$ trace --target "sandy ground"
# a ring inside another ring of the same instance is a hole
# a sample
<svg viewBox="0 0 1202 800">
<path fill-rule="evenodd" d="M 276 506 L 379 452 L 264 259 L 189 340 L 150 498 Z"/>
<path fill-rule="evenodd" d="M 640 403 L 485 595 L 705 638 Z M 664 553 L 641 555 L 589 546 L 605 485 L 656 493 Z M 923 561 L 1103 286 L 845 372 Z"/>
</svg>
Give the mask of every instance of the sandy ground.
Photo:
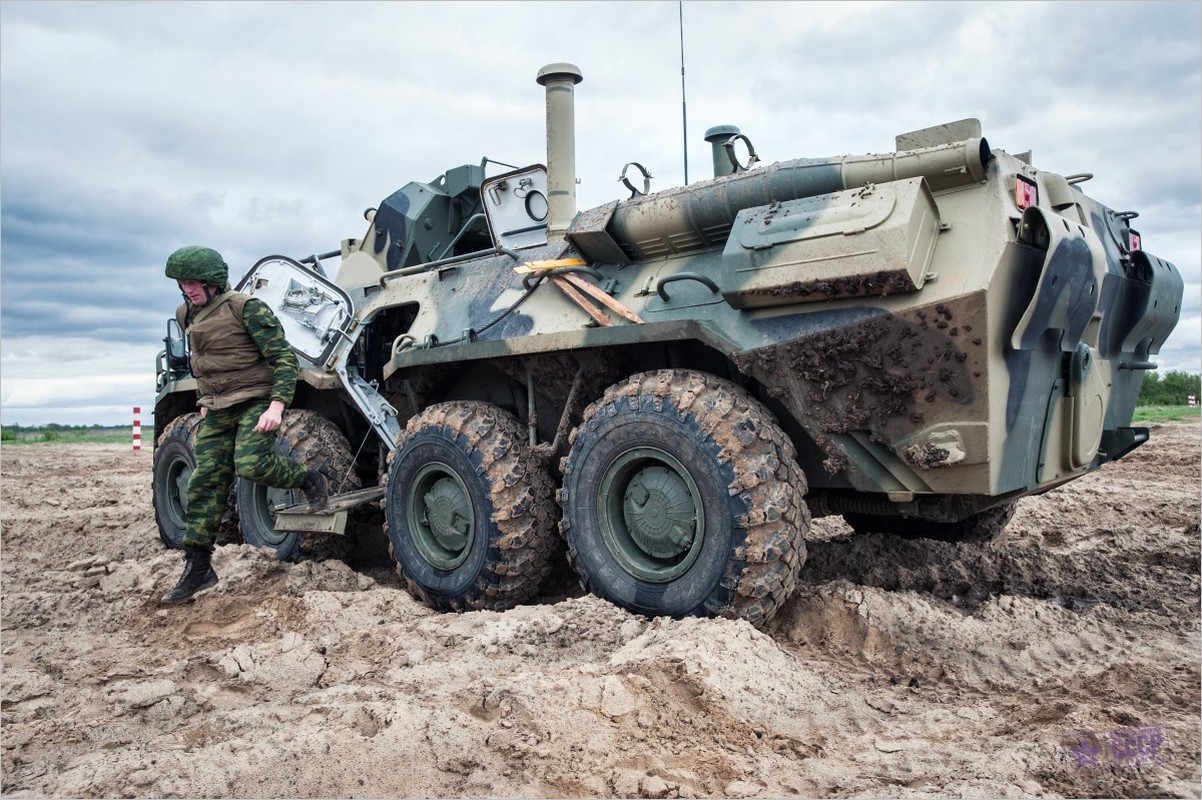
<svg viewBox="0 0 1202 800">
<path fill-rule="evenodd" d="M 995 797 L 1200 796 L 1199 425 L 1166 425 L 1129 458 L 1044 496 L 1024 500 L 1003 539 L 983 547 L 907 541 L 890 536 L 854 537 L 838 517 L 816 522 L 802 588 L 764 633 L 732 621 L 643 619 L 571 590 L 505 613 L 441 614 L 412 601 L 392 572 L 324 557 L 316 544 L 300 562 L 285 564 L 243 544 L 220 547 L 214 560 L 222 582 L 191 605 L 161 609 L 156 600 L 177 578 L 182 556 L 159 544 L 150 503 L 151 452 L 106 445 L 15 445 L 0 452 L 2 519 L 2 790 L 10 796 L 239 797 Z"/>
</svg>

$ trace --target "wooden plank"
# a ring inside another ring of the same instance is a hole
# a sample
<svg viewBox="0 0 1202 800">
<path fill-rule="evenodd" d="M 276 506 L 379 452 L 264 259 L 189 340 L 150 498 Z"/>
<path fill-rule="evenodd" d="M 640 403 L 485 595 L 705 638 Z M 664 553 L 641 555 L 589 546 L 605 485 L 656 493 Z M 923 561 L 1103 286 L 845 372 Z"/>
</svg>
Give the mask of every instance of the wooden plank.
<svg viewBox="0 0 1202 800">
<path fill-rule="evenodd" d="M 597 286 L 576 275 L 564 274 L 563 277 L 572 284 L 600 302 L 627 320 L 636 323 L 643 323 L 642 319 L 629 308 Z"/>
<path fill-rule="evenodd" d="M 530 274 L 535 272 L 553 269 L 561 267 L 578 266 L 586 266 L 585 262 L 578 258 L 565 258 L 567 259 L 543 260 L 537 260 L 525 262 L 514 267 L 514 271 L 519 274 Z"/>
<path fill-rule="evenodd" d="M 595 321 L 602 326 L 610 326 L 612 323 L 604 313 L 582 295 L 566 280 L 567 276 L 563 275 L 553 275 L 549 279 L 587 313 Z"/>
</svg>

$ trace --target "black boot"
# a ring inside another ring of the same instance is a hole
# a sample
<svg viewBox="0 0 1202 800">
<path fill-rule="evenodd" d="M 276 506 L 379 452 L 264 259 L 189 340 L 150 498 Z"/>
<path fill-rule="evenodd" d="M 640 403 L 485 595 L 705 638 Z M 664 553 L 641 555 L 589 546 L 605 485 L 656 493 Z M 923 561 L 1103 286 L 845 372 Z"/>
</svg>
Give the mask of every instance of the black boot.
<svg viewBox="0 0 1202 800">
<path fill-rule="evenodd" d="M 179 581 L 173 589 L 161 599 L 165 603 L 182 603 L 191 599 L 198 593 L 214 586 L 218 581 L 218 576 L 211 566 L 211 550 L 193 546 L 186 546 L 184 571 Z"/>
<path fill-rule="evenodd" d="M 324 475 L 316 469 L 310 469 L 303 482 L 299 488 L 309 502 L 309 509 L 313 511 L 325 509 L 328 499 L 328 484 Z"/>
</svg>

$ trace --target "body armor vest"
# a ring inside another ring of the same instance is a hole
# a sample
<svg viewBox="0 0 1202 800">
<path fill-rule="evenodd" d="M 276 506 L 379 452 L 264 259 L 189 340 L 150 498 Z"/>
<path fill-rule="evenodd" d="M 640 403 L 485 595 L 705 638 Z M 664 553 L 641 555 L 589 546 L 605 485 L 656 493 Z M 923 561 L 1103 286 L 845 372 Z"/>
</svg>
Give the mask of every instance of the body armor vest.
<svg viewBox="0 0 1202 800">
<path fill-rule="evenodd" d="M 262 355 L 243 323 L 243 310 L 250 296 L 242 293 L 224 292 L 199 309 L 193 309 L 188 320 L 188 304 L 181 305 L 177 312 L 177 319 L 188 335 L 191 347 L 191 370 L 198 383 L 201 405 L 215 410 L 228 408 L 248 400 L 271 398 L 275 371 Z"/>
</svg>

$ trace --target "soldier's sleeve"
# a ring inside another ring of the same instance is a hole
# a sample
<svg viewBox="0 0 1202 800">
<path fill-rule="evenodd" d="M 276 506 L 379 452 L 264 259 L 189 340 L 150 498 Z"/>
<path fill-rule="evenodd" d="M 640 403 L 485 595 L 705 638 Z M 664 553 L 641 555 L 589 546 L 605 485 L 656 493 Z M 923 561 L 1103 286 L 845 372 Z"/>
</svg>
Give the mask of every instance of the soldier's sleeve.
<svg viewBox="0 0 1202 800">
<path fill-rule="evenodd" d="M 286 406 L 290 406 L 294 396 L 299 367 L 297 357 L 287 340 L 279 320 L 264 301 L 252 297 L 245 305 L 243 311 L 243 321 L 249 334 L 263 356 L 271 366 L 274 372 L 272 400 L 281 400 Z"/>
</svg>

